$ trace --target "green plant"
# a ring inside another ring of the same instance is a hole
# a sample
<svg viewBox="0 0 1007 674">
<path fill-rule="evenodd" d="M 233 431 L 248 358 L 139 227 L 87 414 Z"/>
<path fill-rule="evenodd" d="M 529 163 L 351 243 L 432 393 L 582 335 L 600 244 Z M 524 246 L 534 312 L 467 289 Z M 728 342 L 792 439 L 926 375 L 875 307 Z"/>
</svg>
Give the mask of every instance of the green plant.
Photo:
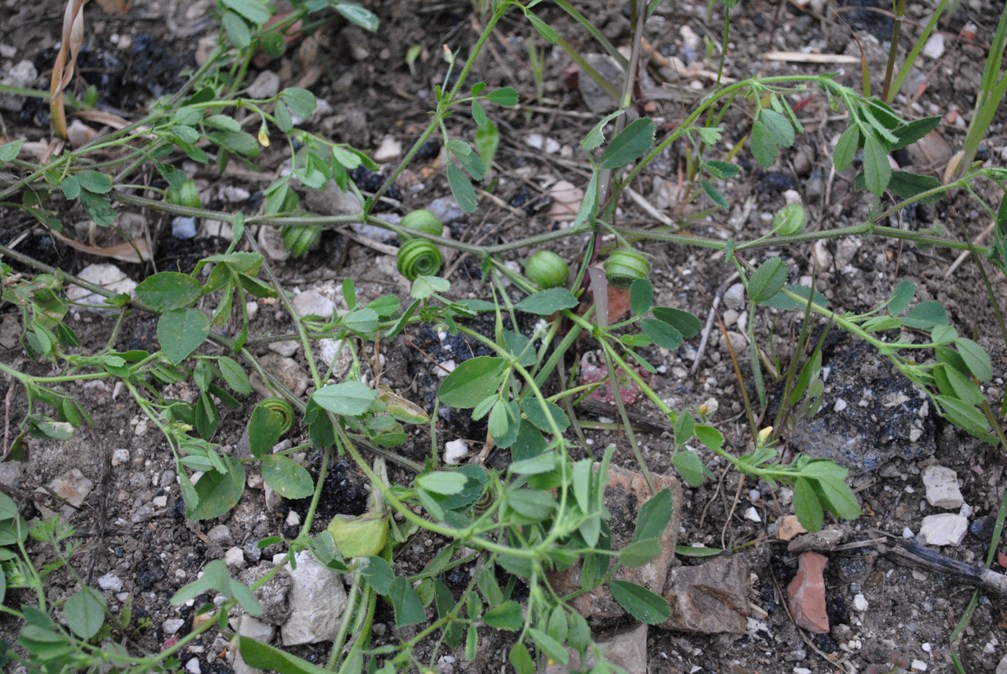
<svg viewBox="0 0 1007 674">
<path fill-rule="evenodd" d="M 428 241 L 421 239 L 413 239 L 406 242 L 401 246 L 397 256 L 397 269 L 406 279 L 413 281 L 422 276 L 435 276 L 440 270 L 442 262 L 441 253 L 435 245 Z"/>
<path fill-rule="evenodd" d="M 529 280 L 540 288 L 545 289 L 563 286 L 568 282 L 570 270 L 567 262 L 558 255 L 549 250 L 542 250 L 534 253 L 527 260 L 525 266 L 525 273 Z"/>
<path fill-rule="evenodd" d="M 630 248 L 620 248 L 609 254 L 603 266 L 609 282 L 616 287 L 628 288 L 634 281 L 647 278 L 651 269 L 651 265 L 648 259 L 642 254 Z"/>
</svg>

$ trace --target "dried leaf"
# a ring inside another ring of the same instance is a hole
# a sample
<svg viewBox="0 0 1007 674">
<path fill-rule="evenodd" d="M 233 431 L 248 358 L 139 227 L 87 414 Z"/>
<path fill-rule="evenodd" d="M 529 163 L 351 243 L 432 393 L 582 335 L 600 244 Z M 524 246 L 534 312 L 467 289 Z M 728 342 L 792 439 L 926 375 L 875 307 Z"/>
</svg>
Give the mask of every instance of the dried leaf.
<svg viewBox="0 0 1007 674">
<path fill-rule="evenodd" d="M 50 91 L 50 103 L 53 131 L 60 138 L 67 138 L 67 127 L 63 94 L 73 77 L 76 61 L 82 45 L 84 32 L 83 8 L 88 0 L 68 0 L 64 15 L 61 38 L 61 46 L 54 62 Z"/>
<path fill-rule="evenodd" d="M 138 239 L 106 247 L 91 246 L 69 238 L 57 232 L 53 231 L 49 233 L 55 238 L 78 251 L 95 256 L 108 258 L 127 263 L 142 263 L 152 259 L 146 240 Z"/>
</svg>

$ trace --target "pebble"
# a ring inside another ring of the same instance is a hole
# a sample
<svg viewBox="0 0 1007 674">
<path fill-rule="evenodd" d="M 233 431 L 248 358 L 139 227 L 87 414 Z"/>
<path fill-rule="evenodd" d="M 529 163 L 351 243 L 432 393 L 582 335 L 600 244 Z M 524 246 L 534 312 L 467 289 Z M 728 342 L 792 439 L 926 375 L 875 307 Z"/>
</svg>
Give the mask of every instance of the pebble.
<svg viewBox="0 0 1007 674">
<path fill-rule="evenodd" d="M 833 528 L 828 528 L 820 531 L 805 534 L 795 539 L 788 544 L 788 551 L 794 553 L 809 551 L 829 551 L 834 549 L 843 539 L 843 531 Z"/>
<path fill-rule="evenodd" d="M 919 535 L 926 544 L 938 546 L 956 546 L 961 543 L 968 529 L 968 519 L 959 515 L 948 513 L 924 516 Z"/>
<path fill-rule="evenodd" d="M 67 137 L 71 146 L 75 148 L 79 148 L 95 139 L 99 133 L 95 130 L 78 119 L 74 119 L 67 128 Z"/>
<path fill-rule="evenodd" d="M 525 143 L 529 146 L 535 149 L 541 150 L 550 155 L 559 152 L 561 146 L 559 142 L 553 138 L 544 136 L 542 134 L 532 133 L 525 138 Z"/>
<path fill-rule="evenodd" d="M 1007 674 L 1007 655 L 1004 655 L 999 662 L 995 670 L 995 674 Z"/>
<path fill-rule="evenodd" d="M 31 88 L 38 76 L 37 69 L 31 60 L 22 60 L 10 68 L 0 79 L 0 84 L 21 88 Z M 0 109 L 16 112 L 21 110 L 25 100 L 24 96 L 8 95 L 0 95 Z"/>
<path fill-rule="evenodd" d="M 224 559 L 225 563 L 228 567 L 243 568 L 245 565 L 245 558 L 243 550 L 238 547 L 230 547 L 225 553 Z"/>
<path fill-rule="evenodd" d="M 248 96 L 251 98 L 269 98 L 274 96 L 279 92 L 280 82 L 280 78 L 278 74 L 269 70 L 263 70 L 248 87 Z"/>
<path fill-rule="evenodd" d="M 78 275 L 81 279 L 102 287 L 111 292 L 132 294 L 137 284 L 116 266 L 108 263 L 90 264 L 80 271 Z M 77 310 L 82 310 L 86 307 L 101 308 L 105 307 L 105 298 L 101 295 L 93 293 L 89 290 L 74 285 L 67 288 L 67 299 L 79 305 L 85 305 L 84 307 L 78 306 Z"/>
<path fill-rule="evenodd" d="M 931 59 L 936 59 L 941 57 L 945 50 L 945 37 L 939 32 L 933 32 L 925 44 L 922 51 L 923 55 Z"/>
<path fill-rule="evenodd" d="M 233 537 L 227 525 L 219 524 L 211 528 L 207 533 L 207 537 L 210 542 L 220 546 L 231 545 L 233 542 Z"/>
<path fill-rule="evenodd" d="M 923 481 L 926 491 L 926 500 L 931 506 L 951 510 L 960 508 L 965 503 L 960 489 L 957 476 L 954 470 L 940 465 L 928 466 L 923 473 Z"/>
<path fill-rule="evenodd" d="M 98 578 L 97 583 L 100 588 L 106 591 L 117 592 L 121 591 L 123 586 L 120 578 L 113 573 L 109 572 Z"/>
<path fill-rule="evenodd" d="M 294 297 L 292 301 L 293 307 L 299 316 L 315 315 L 327 320 L 332 316 L 335 306 L 333 301 L 316 290 L 307 290 Z"/>
<path fill-rule="evenodd" d="M 744 517 L 748 520 L 754 522 L 761 522 L 762 519 L 757 509 L 753 506 L 748 508 L 744 513 Z"/>
<path fill-rule="evenodd" d="M 795 515 L 786 515 L 780 519 L 777 531 L 777 539 L 783 541 L 790 541 L 800 534 L 807 533 L 807 530 L 800 523 L 798 519 Z"/>
<path fill-rule="evenodd" d="M 444 452 L 444 462 L 451 465 L 456 465 L 469 455 L 469 447 L 465 440 L 461 439 L 456 439 L 445 443 Z"/>
<path fill-rule="evenodd" d="M 228 185 L 220 188 L 220 196 L 224 201 L 232 203 L 240 203 L 246 201 L 251 197 L 251 193 L 246 189 L 242 187 L 233 185 Z"/>
<path fill-rule="evenodd" d="M 49 482 L 49 489 L 55 494 L 75 508 L 79 508 L 94 486 L 94 482 L 83 475 L 79 468 L 73 468 Z M 73 508 L 65 508 L 72 512 Z"/>
<path fill-rule="evenodd" d="M 201 666 L 198 658 L 193 657 L 187 662 L 185 666 L 185 670 L 191 674 L 201 674 Z"/>
<path fill-rule="evenodd" d="M 130 453 L 128 449 L 120 448 L 112 451 L 111 463 L 113 467 L 125 464 L 130 460 Z"/>
<path fill-rule="evenodd" d="M 914 659 L 911 664 L 911 669 L 914 671 L 925 671 L 928 669 L 928 665 L 924 662 L 918 659 Z"/>
<path fill-rule="evenodd" d="M 724 292 L 723 299 L 724 306 L 728 309 L 732 309 L 739 312 L 743 308 L 745 301 L 745 288 L 743 284 L 739 283 L 735 283 Z"/>
<path fill-rule="evenodd" d="M 290 357 L 297 353 L 300 348 L 300 344 L 294 340 L 284 340 L 272 342 L 267 347 L 273 352 L 285 357 Z"/>
<path fill-rule="evenodd" d="M 798 572 L 788 586 L 788 605 L 796 626 L 814 633 L 827 634 L 829 630 L 829 619 L 826 611 L 824 578 L 823 574 L 828 558 L 818 553 L 809 551 L 800 554 Z"/>
<path fill-rule="evenodd" d="M 385 136 L 381 141 L 378 148 L 374 151 L 373 158 L 375 162 L 382 163 L 396 159 L 401 156 L 402 148 L 402 142 L 392 136 Z"/>
<path fill-rule="evenodd" d="M 182 216 L 175 216 L 171 222 L 171 231 L 173 239 L 186 240 L 194 238 L 197 233 L 196 219 L 192 217 Z"/>
<path fill-rule="evenodd" d="M 176 633 L 180 629 L 181 629 L 185 622 L 183 618 L 170 618 L 162 622 L 162 629 L 165 635 L 171 635 Z"/>
<path fill-rule="evenodd" d="M 339 618 L 345 607 L 347 598 L 342 579 L 338 573 L 317 561 L 310 551 L 305 550 L 296 555 L 296 569 L 287 569 L 292 583 L 289 595 L 290 617 L 281 627 L 281 635 L 284 646 L 288 646 L 334 640 L 339 630 Z"/>
<path fill-rule="evenodd" d="M 853 606 L 856 611 L 861 612 L 866 611 L 869 605 L 868 601 L 862 593 L 859 593 L 854 596 L 853 602 Z"/>
<path fill-rule="evenodd" d="M 549 187 L 549 196 L 553 200 L 549 212 L 550 219 L 559 222 L 568 222 L 574 220 L 580 208 L 584 195 L 584 191 L 567 181 L 561 180 Z"/>
<path fill-rule="evenodd" d="M 453 197 L 441 197 L 431 201 L 426 208 L 432 213 L 445 225 L 453 223 L 462 219 L 465 215 L 456 201 Z"/>
</svg>

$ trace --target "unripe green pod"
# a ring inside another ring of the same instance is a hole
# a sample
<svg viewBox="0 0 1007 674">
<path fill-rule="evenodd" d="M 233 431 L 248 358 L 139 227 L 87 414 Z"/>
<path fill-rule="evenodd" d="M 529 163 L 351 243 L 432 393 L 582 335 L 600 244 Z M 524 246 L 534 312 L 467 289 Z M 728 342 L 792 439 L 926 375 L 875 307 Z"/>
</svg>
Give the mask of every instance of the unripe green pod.
<svg viewBox="0 0 1007 674">
<path fill-rule="evenodd" d="M 402 227 L 418 231 L 436 236 L 441 236 L 444 229 L 442 222 L 431 211 L 424 209 L 418 209 L 407 214 L 401 219 L 400 224 Z M 400 239 L 404 242 L 416 238 L 408 234 L 401 234 Z"/>
<path fill-rule="evenodd" d="M 421 239 L 414 239 L 404 243 L 400 248 L 397 257 L 397 268 L 400 274 L 411 282 L 420 276 L 434 276 L 440 271 L 442 262 L 441 254 L 437 246 L 428 241 Z"/>
<path fill-rule="evenodd" d="M 201 202 L 197 186 L 193 180 L 187 178 L 178 187 L 172 186 L 166 190 L 166 199 L 169 203 L 190 208 L 201 208 Z"/>
<path fill-rule="evenodd" d="M 303 256 L 318 246 L 321 238 L 322 230 L 320 226 L 308 226 L 288 225 L 283 228 L 281 236 L 285 247 L 296 257 Z"/>
<path fill-rule="evenodd" d="M 570 269 L 566 261 L 554 252 L 547 250 L 540 250 L 529 257 L 525 266 L 525 271 L 527 278 L 540 288 L 545 289 L 563 286 L 568 282 Z"/>
<path fill-rule="evenodd" d="M 628 288 L 635 280 L 648 278 L 651 268 L 651 264 L 645 256 L 632 248 L 620 248 L 613 251 L 603 265 L 609 283 L 620 288 Z"/>
</svg>

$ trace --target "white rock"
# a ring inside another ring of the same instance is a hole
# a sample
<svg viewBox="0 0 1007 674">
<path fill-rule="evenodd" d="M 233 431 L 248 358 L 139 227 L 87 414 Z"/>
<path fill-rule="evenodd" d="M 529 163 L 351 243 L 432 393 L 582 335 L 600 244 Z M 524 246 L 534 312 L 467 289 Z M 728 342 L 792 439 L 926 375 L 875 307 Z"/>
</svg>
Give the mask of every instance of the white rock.
<svg viewBox="0 0 1007 674">
<path fill-rule="evenodd" d="M 123 448 L 119 448 L 112 451 L 111 463 L 113 467 L 127 463 L 130 458 L 130 453 L 128 449 Z"/>
<path fill-rule="evenodd" d="M 284 340 L 282 341 L 271 342 L 268 346 L 270 350 L 284 357 L 292 357 L 300 348 L 299 342 L 292 340 Z"/>
<path fill-rule="evenodd" d="M 837 398 L 837 399 L 833 407 L 834 412 L 840 412 L 846 409 L 848 405 L 846 401 L 841 398 Z"/>
<path fill-rule="evenodd" d="M 38 76 L 38 72 L 32 61 L 26 59 L 19 62 L 10 68 L 0 79 L 0 83 L 19 88 L 31 88 Z M 0 95 L 0 109 L 16 112 L 20 111 L 25 100 L 23 96 L 9 95 Z"/>
<path fill-rule="evenodd" d="M 230 548 L 225 552 L 224 561 L 227 566 L 233 568 L 243 568 L 245 564 L 244 554 L 241 548 L 235 546 Z"/>
<path fill-rule="evenodd" d="M 435 215 L 445 225 L 461 220 L 465 215 L 456 201 L 453 197 L 441 197 L 431 201 L 426 208 Z"/>
<path fill-rule="evenodd" d="M 265 643 L 269 643 L 273 638 L 275 634 L 275 628 L 274 626 L 248 615 L 241 615 L 237 630 L 238 634 Z"/>
<path fill-rule="evenodd" d="M 51 491 L 72 505 L 79 508 L 93 488 L 95 484 L 89 479 L 77 468 L 72 468 L 67 472 L 51 481 L 49 485 Z"/>
<path fill-rule="evenodd" d="M 185 669 L 189 674 L 201 674 L 201 666 L 198 658 L 194 657 L 186 662 Z"/>
<path fill-rule="evenodd" d="M 462 460 L 468 456 L 469 452 L 469 448 L 465 440 L 461 439 L 455 439 L 445 443 L 444 454 L 444 459 L 445 463 L 453 465 L 459 464 Z"/>
<path fill-rule="evenodd" d="M 107 591 L 118 592 L 122 590 L 122 582 L 120 578 L 113 573 L 109 572 L 98 578 L 97 582 L 99 587 L 103 590 Z"/>
<path fill-rule="evenodd" d="M 104 263 L 88 265 L 77 275 L 82 279 L 114 293 L 125 293 L 132 294 L 137 284 L 115 265 Z M 77 286 L 71 286 L 67 291 L 67 297 L 72 302 L 86 306 L 77 308 L 83 310 L 87 307 L 104 308 L 106 300 L 103 296 Z"/>
<path fill-rule="evenodd" d="M 184 619 L 180 618 L 170 618 L 162 622 L 162 629 L 165 635 L 171 635 L 176 633 L 185 623 Z"/>
<path fill-rule="evenodd" d="M 854 609 L 860 612 L 866 611 L 869 605 L 867 600 L 862 593 L 859 593 L 854 596 L 853 605 Z"/>
<path fill-rule="evenodd" d="M 802 198 L 799 192 L 795 190 L 786 190 L 783 194 L 786 205 L 799 204 L 802 202 Z"/>
<path fill-rule="evenodd" d="M 915 535 L 911 528 L 907 526 L 902 530 L 902 535 L 904 539 L 912 539 Z"/>
<path fill-rule="evenodd" d="M 931 59 L 936 59 L 943 55 L 945 48 L 945 40 L 943 34 L 935 31 L 930 36 L 924 46 L 922 52 L 925 56 Z"/>
<path fill-rule="evenodd" d="M 80 119 L 74 119 L 67 128 L 67 137 L 70 143 L 71 147 L 78 148 L 94 140 L 98 135 L 96 130 L 85 124 Z"/>
<path fill-rule="evenodd" d="M 375 151 L 373 155 L 374 161 L 381 163 L 393 160 L 401 156 L 402 148 L 402 143 L 397 139 L 392 136 L 385 136 L 382 140 L 379 146 Z"/>
<path fill-rule="evenodd" d="M 968 519 L 956 514 L 945 513 L 924 517 L 919 535 L 928 545 L 945 546 L 949 545 L 958 546 L 963 540 L 968 528 Z"/>
<path fill-rule="evenodd" d="M 443 379 L 457 367 L 457 363 L 452 359 L 451 359 L 438 363 L 434 371 L 435 375 L 439 378 Z"/>
<path fill-rule="evenodd" d="M 171 226 L 172 237 L 177 239 L 184 240 L 195 238 L 197 231 L 196 218 L 185 216 L 177 216 L 172 219 Z"/>
<path fill-rule="evenodd" d="M 552 138 L 536 133 L 531 133 L 525 139 L 525 143 L 529 146 L 535 149 L 542 150 L 547 154 L 554 154 L 559 151 L 560 147 L 559 142 Z"/>
<path fill-rule="evenodd" d="M 937 465 L 927 467 L 923 474 L 923 481 L 926 491 L 926 498 L 928 502 L 932 506 L 950 510 L 960 508 L 964 502 L 955 471 L 949 468 Z"/>
<path fill-rule="evenodd" d="M 762 520 L 760 515 L 754 506 L 747 509 L 744 514 L 745 519 L 755 522 L 761 522 Z"/>
<path fill-rule="evenodd" d="M 307 290 L 294 297 L 292 301 L 293 307 L 299 316 L 316 315 L 324 319 L 331 318 L 335 305 L 333 301 L 316 290 Z"/>
<path fill-rule="evenodd" d="M 999 662 L 995 671 L 995 674 L 1007 674 L 1007 655 L 1004 655 Z"/>
<path fill-rule="evenodd" d="M 285 646 L 334 640 L 338 632 L 340 616 L 344 610 L 347 597 L 340 574 L 317 561 L 308 550 L 296 554 L 297 569 L 287 569 L 293 585 L 289 594 L 290 617 L 281 628 L 281 638 Z"/>
<path fill-rule="evenodd" d="M 914 671 L 927 671 L 928 667 L 927 663 L 917 659 L 914 659 L 911 664 L 911 669 Z"/>
<path fill-rule="evenodd" d="M 252 98 L 270 98 L 278 93 L 280 85 L 280 78 L 278 74 L 268 70 L 263 70 L 248 87 L 248 96 Z"/>
<path fill-rule="evenodd" d="M 739 311 L 744 307 L 745 297 L 745 290 L 744 285 L 740 283 L 736 283 L 729 287 L 723 296 L 723 300 L 724 306 L 728 309 Z"/>
<path fill-rule="evenodd" d="M 223 200 L 228 202 L 235 203 L 243 202 L 249 199 L 251 194 L 248 190 L 242 187 L 234 185 L 228 185 L 220 188 L 220 195 Z"/>
</svg>

